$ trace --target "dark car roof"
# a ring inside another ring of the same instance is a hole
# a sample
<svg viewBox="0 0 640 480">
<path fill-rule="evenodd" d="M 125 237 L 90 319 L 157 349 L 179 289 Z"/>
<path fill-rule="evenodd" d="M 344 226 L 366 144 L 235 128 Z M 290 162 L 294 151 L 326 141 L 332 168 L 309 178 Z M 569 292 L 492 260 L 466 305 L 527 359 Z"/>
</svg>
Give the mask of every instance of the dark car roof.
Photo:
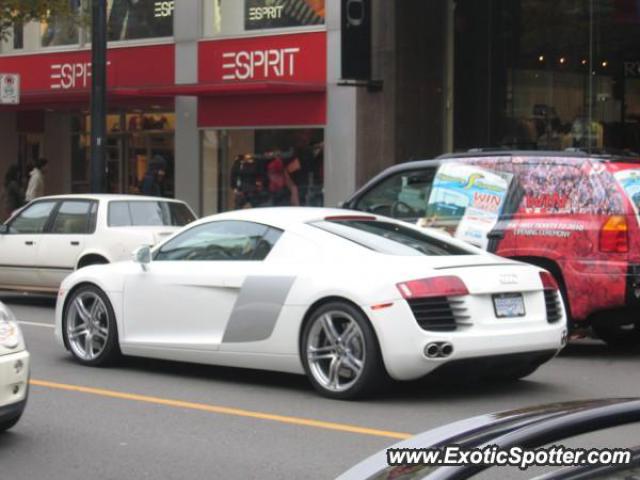
<svg viewBox="0 0 640 480">
<path fill-rule="evenodd" d="M 580 150 L 551 151 L 537 150 L 530 151 L 497 149 L 473 149 L 465 152 L 440 155 L 434 159 L 412 160 L 388 167 L 368 181 L 351 196 L 342 206 L 353 207 L 353 202 L 382 180 L 397 173 L 423 169 L 440 165 L 447 160 L 472 158 L 493 157 L 528 157 L 547 158 L 552 157 L 565 159 L 569 161 L 573 160 L 580 162 L 589 159 L 606 162 L 635 163 L 640 163 L 640 158 L 634 154 L 604 152 L 590 153 Z"/>
<path fill-rule="evenodd" d="M 577 435 L 640 421 L 640 398 L 617 398 L 570 402 L 545 405 L 483 415 L 462 420 L 425 432 L 395 445 L 390 448 L 435 448 L 453 444 L 466 448 L 478 447 L 484 445 L 496 445 L 502 448 L 521 446 L 525 448 L 534 448 Z M 386 449 L 361 462 L 341 476 L 338 480 L 352 480 L 368 478 L 382 471 L 391 472 L 394 468 L 387 465 Z M 422 478 L 433 479 L 467 478 L 489 467 L 476 465 L 465 465 L 456 467 L 440 467 L 428 469 Z"/>
</svg>

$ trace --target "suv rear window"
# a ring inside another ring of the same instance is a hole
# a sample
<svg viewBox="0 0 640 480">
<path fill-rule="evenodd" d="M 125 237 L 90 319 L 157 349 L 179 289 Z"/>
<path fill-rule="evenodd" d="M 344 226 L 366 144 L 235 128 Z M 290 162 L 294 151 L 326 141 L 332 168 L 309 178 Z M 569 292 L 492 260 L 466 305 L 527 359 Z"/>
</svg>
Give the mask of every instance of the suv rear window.
<svg viewBox="0 0 640 480">
<path fill-rule="evenodd" d="M 311 223 L 311 225 L 372 250 L 380 253 L 403 256 L 422 256 L 471 255 L 476 253 L 430 236 L 414 229 L 390 222 L 374 220 L 325 220 Z"/>
<path fill-rule="evenodd" d="M 183 226 L 195 220 L 194 215 L 185 204 L 177 202 L 157 201 L 113 201 L 109 203 L 108 214 L 108 226 L 112 227 L 131 226 Z"/>
</svg>

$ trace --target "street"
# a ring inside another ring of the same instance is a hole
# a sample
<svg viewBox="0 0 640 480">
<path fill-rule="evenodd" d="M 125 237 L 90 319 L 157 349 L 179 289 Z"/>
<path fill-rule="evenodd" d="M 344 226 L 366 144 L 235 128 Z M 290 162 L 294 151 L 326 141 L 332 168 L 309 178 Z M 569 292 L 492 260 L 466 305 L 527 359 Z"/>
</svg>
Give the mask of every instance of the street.
<svg viewBox="0 0 640 480">
<path fill-rule="evenodd" d="M 179 479 L 222 478 L 332 478 L 364 458 L 406 436 L 465 417 L 488 412 L 550 402 L 599 397 L 638 395 L 638 352 L 611 352 L 600 342 L 585 340 L 569 346 L 563 354 L 523 381 L 507 386 L 454 386 L 425 381 L 393 385 L 392 390 L 368 401 L 346 402 L 319 398 L 304 377 L 281 374 L 129 358 L 113 368 L 90 368 L 78 366 L 53 340 L 53 299 L 7 296 L 0 297 L 20 319 L 33 360 L 31 394 L 25 415 L 16 428 L 0 437 L 0 464 L 4 478 L 15 480 L 53 479 L 131 479 L 146 478 Z M 615 437 L 630 444 L 637 439 L 630 428 Z"/>
</svg>

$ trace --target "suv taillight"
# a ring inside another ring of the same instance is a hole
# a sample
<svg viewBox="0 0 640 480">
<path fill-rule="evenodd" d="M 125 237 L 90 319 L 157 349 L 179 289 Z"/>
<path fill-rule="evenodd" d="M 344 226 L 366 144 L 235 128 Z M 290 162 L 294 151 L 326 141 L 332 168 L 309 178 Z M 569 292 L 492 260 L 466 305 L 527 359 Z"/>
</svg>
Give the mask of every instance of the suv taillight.
<svg viewBox="0 0 640 480">
<path fill-rule="evenodd" d="M 599 238 L 600 251 L 606 253 L 626 253 L 629 251 L 628 230 L 627 220 L 625 216 L 617 215 L 608 218 L 600 230 L 600 240 Z"/>
<path fill-rule="evenodd" d="M 464 283 L 459 277 L 453 276 L 444 276 L 414 280 L 398 283 L 397 288 L 405 299 L 438 297 L 459 296 L 469 295 L 469 291 Z"/>
</svg>

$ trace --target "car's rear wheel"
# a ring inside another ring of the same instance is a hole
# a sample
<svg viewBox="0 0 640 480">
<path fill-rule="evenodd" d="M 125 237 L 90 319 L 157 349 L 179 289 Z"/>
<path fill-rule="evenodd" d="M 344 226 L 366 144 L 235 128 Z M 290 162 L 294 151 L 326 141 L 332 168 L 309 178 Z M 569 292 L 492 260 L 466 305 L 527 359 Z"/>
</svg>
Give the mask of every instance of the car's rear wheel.
<svg viewBox="0 0 640 480">
<path fill-rule="evenodd" d="M 351 304 L 340 300 L 322 305 L 313 312 L 304 327 L 301 342 L 301 352 L 302 362 L 308 377 L 316 390 L 326 397 L 337 399 L 351 399 L 369 394 L 379 387 L 386 377 L 378 343 L 373 329 L 364 314 Z"/>
<path fill-rule="evenodd" d="M 596 336 L 605 342 L 610 346 L 616 348 L 628 348 L 640 345 L 640 325 L 637 323 L 630 323 L 622 324 L 614 322 L 611 318 L 609 324 L 604 318 L 603 321 L 593 323 L 592 327 Z"/>
<path fill-rule="evenodd" d="M 119 357 L 120 353 L 118 343 L 118 336 L 115 315 L 111 304 L 105 293 L 97 287 L 92 285 L 87 285 L 79 288 L 72 293 L 66 305 L 63 317 L 63 333 L 65 342 L 75 359 L 83 364 L 93 366 L 101 366 L 110 363 Z"/>
</svg>

